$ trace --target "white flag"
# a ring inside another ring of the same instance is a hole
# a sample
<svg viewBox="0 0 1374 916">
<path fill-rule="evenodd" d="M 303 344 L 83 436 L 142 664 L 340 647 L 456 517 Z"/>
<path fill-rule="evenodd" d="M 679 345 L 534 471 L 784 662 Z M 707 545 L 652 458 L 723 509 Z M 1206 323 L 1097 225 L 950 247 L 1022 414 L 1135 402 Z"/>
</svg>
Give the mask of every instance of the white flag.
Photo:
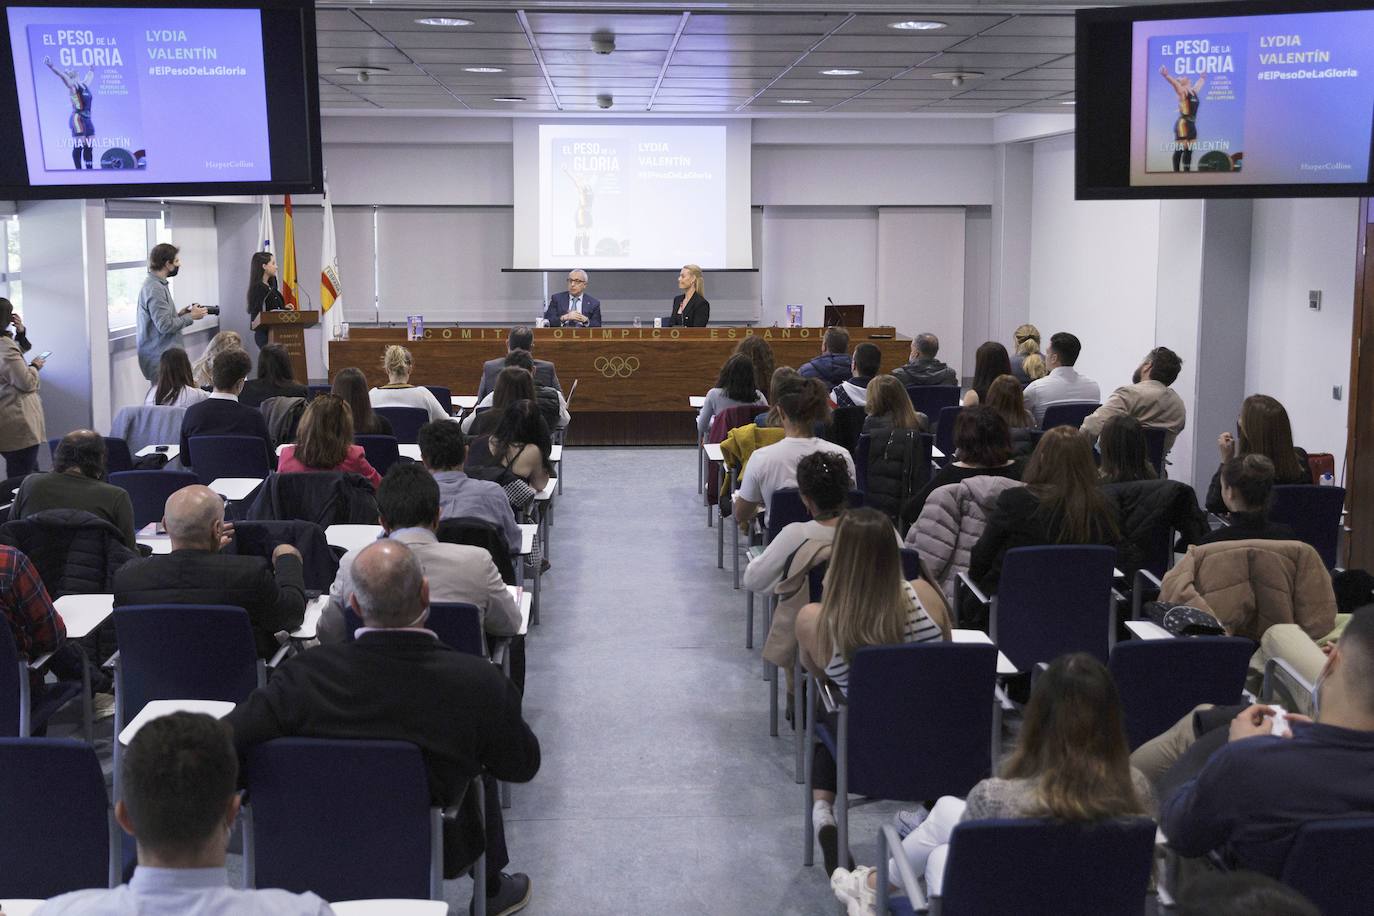
<svg viewBox="0 0 1374 916">
<path fill-rule="evenodd" d="M 264 251 L 275 252 L 275 243 L 272 220 L 268 195 L 261 195 L 261 207 L 259 237 L 260 250 Z"/>
<path fill-rule="evenodd" d="M 320 277 L 321 343 L 322 358 L 327 379 L 329 366 L 329 343 L 337 336 L 337 330 L 344 321 L 341 300 L 343 289 L 340 281 L 334 219 L 326 181 L 324 187 L 323 209 L 322 264 Z"/>
</svg>

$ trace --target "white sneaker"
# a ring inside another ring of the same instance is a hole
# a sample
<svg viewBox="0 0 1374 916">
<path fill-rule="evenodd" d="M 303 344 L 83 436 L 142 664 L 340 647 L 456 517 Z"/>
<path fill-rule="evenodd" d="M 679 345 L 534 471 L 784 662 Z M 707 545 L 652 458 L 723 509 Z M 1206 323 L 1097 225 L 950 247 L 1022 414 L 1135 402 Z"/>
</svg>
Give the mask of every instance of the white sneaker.
<svg viewBox="0 0 1374 916">
<path fill-rule="evenodd" d="M 876 889 L 869 886 L 869 876 L 876 870 L 870 866 L 860 866 L 853 869 L 837 868 L 831 877 L 831 887 L 837 899 L 847 907 L 848 916 L 876 916 Z"/>
<path fill-rule="evenodd" d="M 93 721 L 98 721 L 115 715 L 115 699 L 113 695 L 108 693 L 94 693 L 92 699 L 92 705 Z"/>
<path fill-rule="evenodd" d="M 923 806 L 919 806 L 915 809 L 898 811 L 893 820 L 899 836 L 903 839 L 922 824 L 929 815 L 929 811 Z"/>
</svg>

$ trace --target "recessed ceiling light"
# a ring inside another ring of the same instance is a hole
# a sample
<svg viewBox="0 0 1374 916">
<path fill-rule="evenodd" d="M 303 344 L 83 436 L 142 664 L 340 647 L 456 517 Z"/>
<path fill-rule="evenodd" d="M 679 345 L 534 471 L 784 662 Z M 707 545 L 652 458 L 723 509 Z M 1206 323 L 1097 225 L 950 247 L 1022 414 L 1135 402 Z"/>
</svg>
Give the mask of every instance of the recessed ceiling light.
<svg viewBox="0 0 1374 916">
<path fill-rule="evenodd" d="M 467 67 L 463 68 L 465 72 L 481 74 L 492 74 L 504 72 L 504 68 L 494 67 L 478 66 L 476 67 Z"/>
<path fill-rule="evenodd" d="M 507 103 L 523 102 L 527 101 L 526 97 L 512 96 L 504 96 L 500 97 L 495 97 L 490 100 L 494 102 L 509 102 Z"/>
<path fill-rule="evenodd" d="M 459 27 L 472 25 L 474 21 L 462 18 L 440 17 L 428 17 L 413 20 L 416 24 L 439 27 Z"/>
<path fill-rule="evenodd" d="M 821 75 L 836 76 L 850 76 L 862 74 L 864 70 L 857 69 L 833 68 L 821 71 Z"/>
<path fill-rule="evenodd" d="M 1059 103 L 1062 105 L 1072 106 L 1076 105 L 1076 100 L 1066 100 Z"/>
<path fill-rule="evenodd" d="M 790 98 L 788 99 L 781 99 L 777 100 L 777 104 L 790 105 L 804 105 L 811 104 L 811 100 Z"/>
<path fill-rule="evenodd" d="M 926 20 L 907 20 L 890 23 L 889 28 L 901 30 L 937 30 L 946 28 L 948 24 L 940 21 Z"/>
<path fill-rule="evenodd" d="M 951 80 L 956 79 L 965 80 L 977 78 L 984 76 L 985 74 L 979 71 L 964 71 L 947 71 L 937 72 L 932 75 L 934 79 L 946 79 Z"/>
<path fill-rule="evenodd" d="M 370 74 L 385 74 L 390 72 L 389 68 L 377 66 L 339 66 L 335 68 L 335 72 L 339 73 L 355 75 Z"/>
</svg>

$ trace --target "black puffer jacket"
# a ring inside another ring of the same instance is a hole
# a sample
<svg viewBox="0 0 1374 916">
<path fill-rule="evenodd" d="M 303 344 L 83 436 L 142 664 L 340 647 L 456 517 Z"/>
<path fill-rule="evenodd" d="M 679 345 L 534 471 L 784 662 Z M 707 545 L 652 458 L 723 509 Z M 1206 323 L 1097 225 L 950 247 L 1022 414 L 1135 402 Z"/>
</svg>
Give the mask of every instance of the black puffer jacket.
<svg viewBox="0 0 1374 916">
<path fill-rule="evenodd" d="M 336 524 L 378 524 L 378 513 L 374 492 L 370 483 L 358 474 L 334 472 L 308 472 L 304 473 L 271 474 L 259 489 L 253 503 L 246 513 L 246 520 L 262 521 L 295 519 L 312 522 L 324 528 Z"/>
<path fill-rule="evenodd" d="M 883 512 L 897 524 L 902 505 L 915 493 L 921 492 L 927 485 L 931 475 L 931 450 L 934 435 L 913 430 L 899 430 L 885 429 L 870 436 L 865 485 L 865 505 Z"/>
<path fill-rule="evenodd" d="M 124 545 L 120 531 L 112 524 L 90 512 L 68 509 L 51 509 L 5 523 L 0 529 L 0 541 L 21 551 L 34 563 L 51 598 L 55 599 L 67 594 L 107 594 L 113 592 L 113 578 L 117 569 L 138 554 Z"/>
<path fill-rule="evenodd" d="M 938 359 L 922 357 L 895 369 L 891 372 L 905 386 L 934 385 L 958 385 L 958 379 L 956 371 Z"/>
<path fill-rule="evenodd" d="M 1106 496 L 1118 509 L 1122 539 L 1119 549 L 1119 567 L 1130 576 L 1141 566 L 1153 568 L 1157 563 L 1169 532 L 1174 531 L 1184 547 L 1195 542 L 1207 531 L 1206 517 L 1199 507 L 1193 488 L 1179 481 L 1165 480 L 1149 480 L 1125 483 L 1107 484 L 1103 489 Z M 1163 569 L 1152 569 L 1162 575 Z M 1168 549 L 1173 550 L 1173 543 L 1168 543 Z"/>
</svg>

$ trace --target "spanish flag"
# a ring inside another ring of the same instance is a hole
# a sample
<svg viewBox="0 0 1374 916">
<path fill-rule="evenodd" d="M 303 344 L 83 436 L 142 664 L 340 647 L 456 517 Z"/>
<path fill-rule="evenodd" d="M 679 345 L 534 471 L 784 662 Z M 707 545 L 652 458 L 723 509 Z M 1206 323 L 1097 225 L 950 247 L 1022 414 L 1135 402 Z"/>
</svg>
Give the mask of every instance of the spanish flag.
<svg viewBox="0 0 1374 916">
<path fill-rule="evenodd" d="M 281 262 L 280 291 L 287 309 L 299 310 L 298 284 L 293 219 L 293 212 L 291 198 L 289 194 L 284 199 L 284 237 L 281 253 Z"/>
</svg>

